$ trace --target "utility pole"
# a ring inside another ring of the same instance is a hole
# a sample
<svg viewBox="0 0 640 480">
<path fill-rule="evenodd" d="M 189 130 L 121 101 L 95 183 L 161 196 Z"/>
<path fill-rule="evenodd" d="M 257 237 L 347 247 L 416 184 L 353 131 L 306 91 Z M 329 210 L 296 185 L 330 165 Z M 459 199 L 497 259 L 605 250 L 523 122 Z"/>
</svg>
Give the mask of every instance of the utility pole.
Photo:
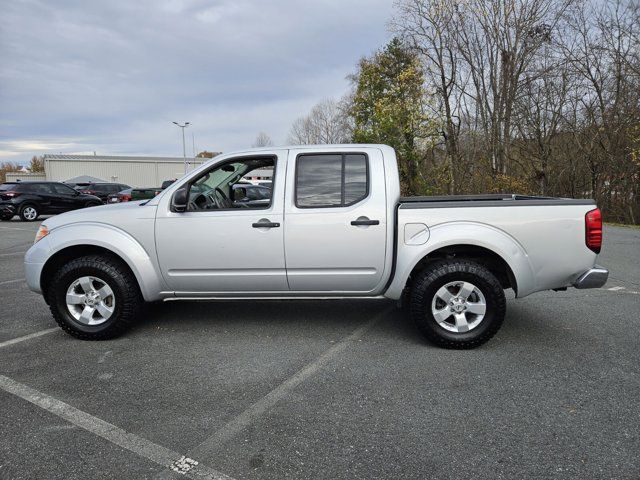
<svg viewBox="0 0 640 480">
<path fill-rule="evenodd" d="M 185 128 L 189 126 L 191 122 L 186 122 L 182 125 L 179 123 L 174 121 L 173 123 L 182 129 L 182 135 L 183 153 L 184 165 L 185 175 L 187 172 L 187 165 L 186 155 L 185 134 Z"/>
</svg>

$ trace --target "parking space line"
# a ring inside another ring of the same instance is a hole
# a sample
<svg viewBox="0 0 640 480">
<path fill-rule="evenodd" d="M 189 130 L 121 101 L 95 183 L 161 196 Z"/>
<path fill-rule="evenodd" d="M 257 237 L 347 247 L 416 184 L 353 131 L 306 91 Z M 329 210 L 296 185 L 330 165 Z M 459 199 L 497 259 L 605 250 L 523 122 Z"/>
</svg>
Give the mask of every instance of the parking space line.
<svg viewBox="0 0 640 480">
<path fill-rule="evenodd" d="M 23 255 L 27 252 L 25 251 L 18 251 L 20 252 L 4 253 L 0 253 L 0 257 L 8 256 L 19 255 Z"/>
<path fill-rule="evenodd" d="M 105 421 L 5 376 L 0 375 L 0 389 L 19 397 L 63 419 L 116 445 L 180 474 L 193 479 L 220 480 L 234 480 L 230 477 L 210 468 L 192 459 L 122 429 Z"/>
<path fill-rule="evenodd" d="M 7 227 L 1 226 L 0 229 L 11 230 L 15 230 L 26 231 L 31 232 L 35 234 L 36 232 L 35 230 L 22 228 L 18 227 Z"/>
<path fill-rule="evenodd" d="M 315 360 L 304 367 L 246 409 L 190 451 L 191 456 L 198 458 L 209 458 L 226 441 L 235 436 L 261 416 L 278 402 L 285 397 L 301 383 L 318 372 L 334 358 L 345 350 L 349 345 L 358 340 L 393 308 L 386 308 L 371 320 L 358 328 L 345 338 L 326 351 Z M 167 470 L 158 474 L 155 479 L 171 479 L 171 472 Z"/>
<path fill-rule="evenodd" d="M 33 333 L 20 337 L 0 342 L 0 348 L 1 348 L 18 343 L 45 335 L 59 330 L 60 329 L 57 327 L 52 328 Z"/>
<path fill-rule="evenodd" d="M 23 282 L 26 280 L 23 278 L 19 278 L 21 279 L 16 279 L 5 281 L 0 282 L 0 286 L 8 284 L 15 283 Z"/>
</svg>

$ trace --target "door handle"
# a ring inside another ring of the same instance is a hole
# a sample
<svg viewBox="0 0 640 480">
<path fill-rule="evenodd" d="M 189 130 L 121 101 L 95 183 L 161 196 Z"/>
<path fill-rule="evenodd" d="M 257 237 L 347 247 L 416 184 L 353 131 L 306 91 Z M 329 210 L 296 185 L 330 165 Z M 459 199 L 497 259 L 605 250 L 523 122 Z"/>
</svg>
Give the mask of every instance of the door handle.
<svg viewBox="0 0 640 480">
<path fill-rule="evenodd" d="M 356 220 L 350 221 L 351 225 L 356 226 L 364 226 L 375 225 L 379 225 L 379 220 L 372 220 L 368 219 L 365 217 L 363 218 L 361 217 Z"/>
<path fill-rule="evenodd" d="M 261 219 L 260 221 L 252 224 L 253 229 L 254 228 L 275 228 L 280 227 L 280 223 L 276 222 L 271 222 L 265 219 Z"/>
</svg>

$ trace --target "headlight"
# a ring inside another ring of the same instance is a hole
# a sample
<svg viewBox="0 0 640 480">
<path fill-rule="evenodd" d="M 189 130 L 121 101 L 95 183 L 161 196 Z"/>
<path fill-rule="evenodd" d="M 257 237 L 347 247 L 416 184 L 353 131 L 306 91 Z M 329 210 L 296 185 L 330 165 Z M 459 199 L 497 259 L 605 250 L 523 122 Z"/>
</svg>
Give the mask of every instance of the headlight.
<svg viewBox="0 0 640 480">
<path fill-rule="evenodd" d="M 34 244 L 49 234 L 49 231 L 47 227 L 43 225 L 41 225 L 38 230 L 35 237 Z"/>
</svg>

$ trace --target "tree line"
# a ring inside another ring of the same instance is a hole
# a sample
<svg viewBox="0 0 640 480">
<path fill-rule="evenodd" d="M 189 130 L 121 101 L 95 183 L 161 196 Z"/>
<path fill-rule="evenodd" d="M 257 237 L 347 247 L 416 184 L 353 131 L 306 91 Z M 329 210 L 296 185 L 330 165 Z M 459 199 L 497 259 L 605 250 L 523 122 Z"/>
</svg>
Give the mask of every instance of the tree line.
<svg viewBox="0 0 640 480">
<path fill-rule="evenodd" d="M 351 79 L 352 90 L 341 99 L 324 99 L 291 126 L 289 142 L 298 144 L 355 142 L 360 143 L 387 143 L 398 152 L 402 194 L 519 193 L 596 199 L 608 220 L 640 224 L 640 4 L 635 0 L 397 0 L 391 26 L 395 38 L 374 54 L 360 60 Z"/>
</svg>

